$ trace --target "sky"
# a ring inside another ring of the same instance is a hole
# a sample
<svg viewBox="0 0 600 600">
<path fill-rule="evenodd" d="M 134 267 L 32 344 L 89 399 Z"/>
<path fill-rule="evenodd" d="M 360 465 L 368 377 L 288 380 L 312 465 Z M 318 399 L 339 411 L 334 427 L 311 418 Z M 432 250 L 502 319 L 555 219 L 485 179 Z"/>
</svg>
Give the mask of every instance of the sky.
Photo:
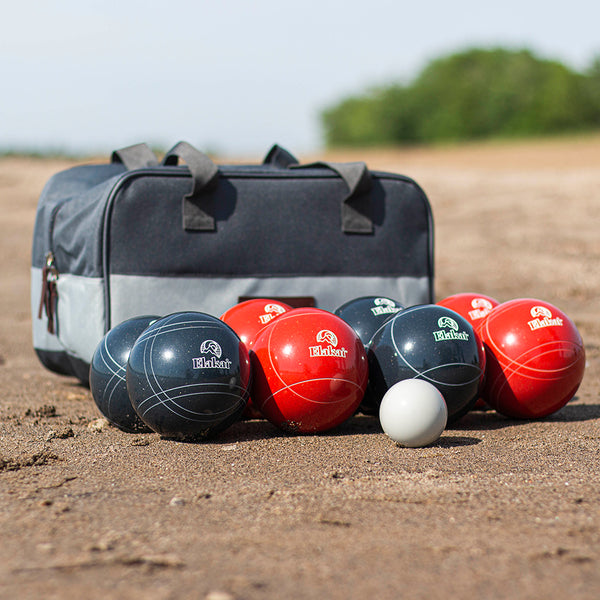
<svg viewBox="0 0 600 600">
<path fill-rule="evenodd" d="M 394 83 L 409 83 L 432 59 L 471 47 L 529 48 L 541 57 L 558 60 L 577 70 L 584 70 L 600 52 L 600 5 L 586 0 L 572 0 L 568 3 L 551 0 L 506 0 L 488 3 L 476 0 L 402 2 L 383 0 L 331 0 L 291 2 L 268 0 L 179 1 L 129 0 L 31 0 L 27 2 L 0 1 L 0 150 L 58 150 L 71 153 L 102 153 L 142 141 L 166 149 L 183 139 L 208 152 L 232 155 L 265 154 L 274 142 L 296 154 L 311 153 L 324 148 L 323 134 L 319 117 L 322 110 L 372 87 Z"/>
</svg>

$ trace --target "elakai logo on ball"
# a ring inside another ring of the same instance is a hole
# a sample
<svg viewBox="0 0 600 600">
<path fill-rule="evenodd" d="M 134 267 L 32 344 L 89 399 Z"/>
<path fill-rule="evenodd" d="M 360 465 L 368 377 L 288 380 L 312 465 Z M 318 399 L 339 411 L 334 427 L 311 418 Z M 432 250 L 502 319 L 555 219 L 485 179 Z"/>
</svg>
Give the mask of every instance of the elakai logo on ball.
<svg viewBox="0 0 600 600">
<path fill-rule="evenodd" d="M 271 303 L 264 306 L 264 310 L 265 314 L 259 315 L 259 319 L 262 324 L 266 324 L 270 322 L 275 317 L 286 312 L 286 309 L 278 304 Z"/>
<path fill-rule="evenodd" d="M 443 316 L 438 319 L 438 326 L 440 330 L 432 332 L 436 342 L 448 340 L 462 340 L 467 341 L 470 335 L 466 332 L 460 332 L 458 323 L 455 320 L 448 316 Z"/>
<path fill-rule="evenodd" d="M 231 367 L 232 361 L 227 358 L 220 360 L 222 354 L 222 350 L 219 344 L 213 340 L 206 340 L 201 344 L 200 351 L 201 354 L 211 354 L 214 356 L 206 357 L 204 356 L 192 358 L 193 369 L 216 368 L 223 368 L 228 369 Z"/>
<path fill-rule="evenodd" d="M 325 343 L 327 346 L 320 345 L 314 346 L 310 346 L 309 349 L 310 357 L 340 357 L 345 358 L 348 352 L 346 348 L 337 348 L 338 343 L 338 339 L 334 332 L 327 330 L 320 330 L 316 336 L 316 341 L 321 344 Z"/>
<path fill-rule="evenodd" d="M 554 326 L 563 326 L 563 319 L 559 317 L 552 318 L 552 313 L 548 308 L 541 306 L 533 306 L 530 312 L 531 316 L 535 318 L 527 322 L 532 331 L 545 327 Z"/>
<path fill-rule="evenodd" d="M 376 316 L 387 314 L 394 314 L 400 311 L 400 309 L 392 300 L 385 298 L 378 298 L 374 300 L 375 307 L 371 308 L 371 312 Z"/>
<path fill-rule="evenodd" d="M 473 309 L 467 313 L 471 320 L 476 320 L 486 317 L 493 308 L 493 304 L 488 300 L 484 298 L 474 298 L 471 303 Z"/>
</svg>

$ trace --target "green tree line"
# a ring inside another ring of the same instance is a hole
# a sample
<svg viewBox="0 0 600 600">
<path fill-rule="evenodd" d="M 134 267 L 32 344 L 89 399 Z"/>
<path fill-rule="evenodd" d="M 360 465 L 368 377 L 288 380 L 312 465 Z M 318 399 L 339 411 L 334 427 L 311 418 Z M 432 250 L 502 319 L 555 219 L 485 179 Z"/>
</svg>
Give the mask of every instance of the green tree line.
<svg viewBox="0 0 600 600">
<path fill-rule="evenodd" d="M 483 139 L 493 137 L 522 137 L 600 129 L 600 57 L 584 73 L 576 72 L 558 61 L 541 59 L 529 50 L 487 49 L 475 48 L 432 60 L 409 85 L 394 84 L 371 89 L 360 95 L 349 97 L 322 111 L 321 118 L 327 146 L 383 145 Z"/>
</svg>

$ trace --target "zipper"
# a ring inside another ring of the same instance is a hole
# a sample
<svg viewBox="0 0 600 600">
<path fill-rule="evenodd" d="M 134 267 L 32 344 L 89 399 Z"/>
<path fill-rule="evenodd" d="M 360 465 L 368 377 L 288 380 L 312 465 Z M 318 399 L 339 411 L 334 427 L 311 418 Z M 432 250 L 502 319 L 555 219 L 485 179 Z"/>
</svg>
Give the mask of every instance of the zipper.
<svg viewBox="0 0 600 600">
<path fill-rule="evenodd" d="M 42 319 L 44 310 L 47 318 L 47 332 L 54 335 L 56 329 L 55 324 L 55 317 L 57 300 L 58 296 L 56 283 L 59 277 L 59 273 L 55 265 L 55 256 L 50 250 L 45 257 L 45 264 L 42 270 L 42 288 L 40 302 L 38 312 L 38 319 Z"/>
</svg>

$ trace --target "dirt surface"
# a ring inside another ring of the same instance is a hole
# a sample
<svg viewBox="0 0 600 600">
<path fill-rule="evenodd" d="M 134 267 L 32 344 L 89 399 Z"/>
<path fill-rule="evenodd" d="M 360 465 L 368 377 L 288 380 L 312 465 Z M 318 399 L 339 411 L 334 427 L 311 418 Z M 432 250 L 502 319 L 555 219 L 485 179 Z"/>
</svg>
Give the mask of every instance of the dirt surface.
<svg viewBox="0 0 600 600">
<path fill-rule="evenodd" d="M 473 412 L 446 430 L 438 443 L 422 450 L 398 448 L 383 434 L 375 417 L 358 416 L 326 435 L 285 436 L 265 421 L 240 422 L 213 441 L 193 445 L 164 440 L 153 434 L 130 435 L 100 421 L 89 391 L 73 380 L 46 372 L 32 352 L 29 298 L 30 247 L 36 203 L 43 184 L 54 173 L 72 164 L 66 161 L 0 158 L 0 380 L 0 598 L 38 598 L 259 599 L 266 598 L 478 598 L 497 599 L 600 598 L 600 304 L 600 137 L 426 150 L 337 153 L 330 160 L 363 159 L 372 167 L 411 175 L 423 186 L 432 204 L 436 227 L 436 297 L 472 290 L 503 300 L 532 296 L 558 305 L 577 323 L 586 344 L 588 369 L 576 397 L 558 413 L 539 421 L 512 421 L 493 412 Z"/>
</svg>

